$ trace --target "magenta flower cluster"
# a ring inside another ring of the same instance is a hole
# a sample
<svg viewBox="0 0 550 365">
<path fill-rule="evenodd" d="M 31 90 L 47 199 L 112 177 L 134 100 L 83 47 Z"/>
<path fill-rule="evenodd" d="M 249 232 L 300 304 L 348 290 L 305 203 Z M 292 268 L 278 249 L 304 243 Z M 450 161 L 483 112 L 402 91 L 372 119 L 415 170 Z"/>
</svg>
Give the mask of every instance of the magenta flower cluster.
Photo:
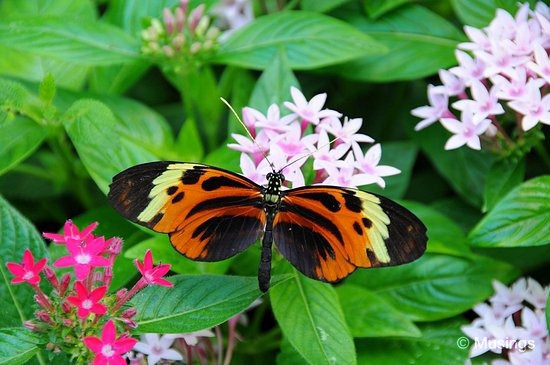
<svg viewBox="0 0 550 365">
<path fill-rule="evenodd" d="M 113 294 L 108 294 L 113 276 L 113 266 L 122 249 L 122 240 L 116 237 L 108 239 L 92 234 L 98 223 L 93 223 L 81 231 L 69 220 L 65 223 L 63 234 L 43 233 L 45 237 L 57 244 L 64 245 L 69 254 L 56 260 L 52 266 L 56 268 L 73 268 L 75 280 L 69 271 L 59 277 L 52 267 L 48 266 L 46 257 L 36 261 L 29 249 L 24 252 L 22 263 L 7 262 L 7 268 L 15 277 L 11 280 L 12 284 L 28 283 L 35 292 L 35 300 L 40 308 L 35 313 L 36 319 L 27 321 L 23 324 L 29 329 L 47 334 L 50 342 L 45 347 L 56 352 L 63 352 L 79 363 L 91 361 L 95 364 L 126 364 L 124 356 L 138 341 L 130 337 L 129 330 L 138 326 L 132 318 L 136 315 L 136 309 L 132 307 L 122 308 L 136 293 L 148 285 L 158 285 L 170 287 L 174 285 L 162 277 L 170 270 L 170 265 L 162 264 L 154 267 L 151 251 L 147 250 L 143 263 L 136 259 L 135 264 L 142 276 L 130 290 L 122 289 Z M 52 287 L 52 292 L 48 295 L 39 287 L 42 272 Z M 122 332 L 119 337 L 116 333 L 117 325 Z M 101 337 L 96 336 L 101 330 Z"/>
<path fill-rule="evenodd" d="M 313 156 L 313 168 L 316 172 L 311 183 L 352 187 L 356 187 L 375 183 L 385 188 L 384 177 L 400 173 L 399 169 L 389 166 L 379 165 L 382 153 L 380 144 L 374 144 L 364 154 L 360 143 L 373 143 L 374 139 L 364 134 L 358 133 L 362 125 L 362 118 L 342 119 L 342 113 L 324 107 L 327 96 L 325 93 L 316 95 L 309 102 L 297 88 L 291 87 L 291 95 L 293 100 L 284 102 L 287 114 L 283 115 L 278 105 L 272 104 L 265 115 L 258 110 L 248 107 L 243 108 L 243 121 L 253 140 L 246 136 L 238 134 L 231 134 L 237 143 L 229 144 L 229 148 L 241 151 L 240 166 L 244 175 L 259 184 L 266 184 L 266 174 L 274 170 L 283 172 L 287 184 L 295 188 L 306 184 L 304 173 L 302 169 L 309 156 Z"/>
<path fill-rule="evenodd" d="M 419 130 L 439 121 L 452 135 L 446 143 L 445 150 L 454 149 L 466 145 L 473 149 L 481 149 L 480 137 L 488 141 L 500 139 L 511 141 L 507 133 L 507 123 L 515 121 L 517 135 L 532 129 L 539 123 L 550 124 L 550 95 L 547 94 L 550 81 L 550 64 L 548 53 L 550 46 L 550 8 L 540 1 L 532 11 L 527 3 L 522 5 L 515 17 L 504 10 L 498 9 L 495 17 L 487 28 L 480 29 L 466 25 L 464 29 L 470 41 L 459 44 L 455 53 L 458 61 L 458 66 L 438 71 L 442 84 L 438 86 L 428 85 L 429 106 L 422 106 L 411 111 L 413 115 L 423 119 L 414 129 Z"/>
</svg>

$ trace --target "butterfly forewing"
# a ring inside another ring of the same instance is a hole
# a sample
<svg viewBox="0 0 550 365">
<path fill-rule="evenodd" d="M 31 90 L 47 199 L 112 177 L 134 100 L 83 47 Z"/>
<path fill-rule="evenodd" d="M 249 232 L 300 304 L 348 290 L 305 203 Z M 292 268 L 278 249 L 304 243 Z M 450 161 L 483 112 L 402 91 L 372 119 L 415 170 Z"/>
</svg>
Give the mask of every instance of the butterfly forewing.
<svg viewBox="0 0 550 365">
<path fill-rule="evenodd" d="M 109 194 L 110 203 L 126 218 L 159 232 L 169 233 L 171 242 L 178 251 L 191 259 L 205 261 L 216 261 L 228 258 L 244 250 L 256 241 L 263 231 L 265 223 L 265 215 L 263 211 L 261 188 L 251 181 L 241 176 L 225 170 L 199 164 L 172 162 L 152 162 L 131 167 L 115 176 Z"/>
<path fill-rule="evenodd" d="M 273 233 L 275 246 L 300 271 L 311 278 L 331 282 L 338 281 L 353 272 L 356 267 L 372 267 L 396 265 L 412 261 L 417 258 L 424 252 L 426 244 L 425 227 L 414 215 L 403 207 L 387 199 L 355 189 L 342 188 L 329 186 L 316 186 L 299 188 L 285 191 L 274 222 Z"/>
</svg>

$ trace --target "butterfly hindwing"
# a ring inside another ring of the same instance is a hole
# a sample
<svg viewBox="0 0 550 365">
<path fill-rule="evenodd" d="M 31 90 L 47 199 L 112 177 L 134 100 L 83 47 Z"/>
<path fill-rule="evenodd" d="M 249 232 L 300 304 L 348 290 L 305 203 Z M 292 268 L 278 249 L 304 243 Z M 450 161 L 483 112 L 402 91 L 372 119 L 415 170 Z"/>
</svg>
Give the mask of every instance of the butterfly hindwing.
<svg viewBox="0 0 550 365">
<path fill-rule="evenodd" d="M 358 267 L 373 267 L 397 265 L 412 261 L 417 258 L 424 252 L 426 244 L 425 227 L 411 212 L 391 200 L 355 189 L 326 186 L 315 186 L 292 189 L 284 192 L 274 223 L 273 231 L 274 243 L 283 256 L 305 275 L 320 280 L 331 282 L 337 281 L 347 276 Z"/>
<path fill-rule="evenodd" d="M 265 215 L 262 208 L 262 197 L 260 187 L 251 181 L 241 176 L 225 170 L 199 164 L 161 161 L 142 164 L 130 168 L 114 176 L 108 198 L 115 209 L 130 220 L 159 232 L 168 233 L 172 244 L 179 252 L 192 259 L 203 261 L 216 261 L 228 258 L 244 250 L 256 241 L 262 233 L 265 222 Z"/>
</svg>

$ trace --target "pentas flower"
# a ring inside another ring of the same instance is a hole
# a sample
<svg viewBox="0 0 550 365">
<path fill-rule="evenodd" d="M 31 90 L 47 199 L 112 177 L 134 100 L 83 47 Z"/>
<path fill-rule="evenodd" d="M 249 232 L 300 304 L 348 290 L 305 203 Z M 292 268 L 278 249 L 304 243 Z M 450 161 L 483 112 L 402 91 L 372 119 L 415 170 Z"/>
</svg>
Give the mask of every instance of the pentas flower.
<svg viewBox="0 0 550 365">
<path fill-rule="evenodd" d="M 550 362 L 550 341 L 545 314 L 546 299 L 550 290 L 550 286 L 543 287 L 532 278 L 520 278 L 510 288 L 497 281 L 492 283 L 496 293 L 489 299 L 489 303 L 483 303 L 476 305 L 473 309 L 478 316 L 471 325 L 461 326 L 462 331 L 474 341 L 470 349 L 470 359 L 490 351 L 500 356 L 496 359 L 491 364 L 545 364 Z M 538 304 L 533 306 L 532 301 Z"/>
<path fill-rule="evenodd" d="M 92 233 L 97 226 L 99 222 L 94 222 L 85 228 L 80 232 L 78 228 L 69 218 L 64 225 L 63 234 L 51 233 L 43 233 L 44 237 L 51 240 L 57 244 L 62 244 L 67 243 L 67 240 L 70 239 L 74 241 L 85 241 L 94 237 Z"/>
<path fill-rule="evenodd" d="M 281 171 L 285 177 L 284 188 L 297 187 L 305 185 L 307 176 L 302 169 L 310 156 L 313 160 L 314 173 L 311 184 L 331 184 L 341 186 L 355 187 L 375 183 L 385 187 L 383 177 L 397 174 L 399 170 L 386 166 L 379 166 L 381 151 L 379 144 L 369 155 L 368 171 L 366 171 L 367 162 L 363 161 L 358 165 L 356 158 L 365 159 L 362 152 L 358 154 L 353 152 L 362 150 L 362 144 L 373 143 L 374 139 L 365 134 L 359 133 L 363 123 L 361 118 L 345 118 L 341 121 L 341 113 L 324 107 L 327 97 L 325 93 L 316 95 L 309 101 L 297 88 L 291 87 L 292 102 L 286 101 L 282 104 L 293 113 L 285 115 L 285 111 L 274 104 L 268 108 L 267 117 L 261 112 L 249 107 L 243 108 L 243 118 L 247 119 L 246 126 L 252 136 L 256 136 L 255 141 L 241 135 L 232 135 L 238 143 L 227 146 L 243 153 L 240 160 L 240 164 L 243 174 L 255 182 L 262 185 L 267 182 L 266 175 L 274 171 Z M 447 102 L 438 112 L 438 116 L 447 115 Z"/>
<path fill-rule="evenodd" d="M 183 356 L 177 351 L 171 348 L 176 338 L 174 335 L 166 335 L 160 336 L 159 334 L 151 333 L 141 335 L 140 339 L 141 340 L 134 345 L 133 349 L 147 355 L 147 363 L 150 365 L 156 364 L 162 360 L 183 360 Z"/>
<path fill-rule="evenodd" d="M 29 249 L 26 249 L 23 255 L 23 261 L 21 264 L 10 262 L 6 264 L 8 269 L 15 277 L 11 281 L 12 284 L 28 283 L 33 286 L 38 286 L 41 280 L 40 275 L 46 264 L 47 260 L 46 258 L 41 259 L 35 263 L 34 257 Z"/>
<path fill-rule="evenodd" d="M 101 286 L 89 292 L 86 287 L 82 282 L 76 282 L 74 286 L 77 296 L 68 296 L 67 301 L 78 308 L 77 314 L 79 318 L 86 318 L 91 313 L 102 315 L 107 312 L 107 306 L 99 302 L 105 295 L 107 290 L 107 286 Z"/>
<path fill-rule="evenodd" d="M 125 364 L 122 355 L 131 349 L 137 341 L 130 338 L 127 331 L 117 338 L 115 331 L 115 323 L 122 329 L 129 330 L 138 326 L 133 319 L 137 312 L 131 305 L 121 309 L 135 294 L 148 285 L 158 285 L 169 286 L 173 285 L 162 278 L 170 269 L 170 265 L 153 266 L 151 251 L 147 253 L 142 263 L 137 260 L 139 269 L 143 276 L 131 290 L 121 289 L 114 294 L 108 294 L 116 258 L 122 251 L 122 239 L 115 237 L 107 239 L 103 237 L 96 237 L 91 233 L 98 223 L 92 224 L 81 231 L 70 221 L 66 221 L 63 234 L 46 233 L 45 236 L 64 244 L 69 253 L 55 262 L 54 267 L 74 266 L 77 281 L 70 272 L 65 273 L 59 278 L 54 270 L 46 265 L 46 258 L 36 261 L 30 251 L 26 250 L 23 256 L 23 264 L 7 262 L 8 269 L 15 277 L 11 283 L 27 283 L 33 287 L 37 307 L 35 318 L 24 322 L 24 327 L 43 335 L 46 342 L 46 349 L 53 351 L 52 356 L 58 353 L 65 353 L 77 363 L 114 364 Z M 39 286 L 42 269 L 52 288 L 51 293 L 45 294 Z M 101 338 L 95 336 L 102 332 Z M 83 341 L 88 347 L 82 346 Z"/>
<path fill-rule="evenodd" d="M 110 261 L 101 255 L 106 247 L 106 243 L 104 237 L 100 237 L 90 240 L 84 242 L 67 237 L 66 240 L 66 247 L 70 254 L 60 258 L 52 265 L 55 267 L 68 267 L 73 266 L 77 280 L 84 280 L 88 275 L 93 267 L 102 267 L 110 265 Z"/>
<path fill-rule="evenodd" d="M 126 353 L 131 350 L 138 341 L 136 339 L 128 337 L 124 334 L 117 338 L 116 332 L 116 328 L 112 320 L 109 320 L 105 325 L 101 333 L 101 338 L 93 336 L 84 337 L 83 340 L 84 344 L 95 354 L 93 361 L 93 365 L 123 365 L 127 363 L 123 356 Z"/>
<path fill-rule="evenodd" d="M 515 16 L 501 9 L 497 10 L 495 17 L 488 26 L 481 30 L 467 25 L 464 29 L 470 41 L 459 44 L 455 54 L 459 65 L 448 70 L 439 70 L 442 86 L 428 86 L 428 97 L 430 105 L 412 109 L 412 114 L 423 119 L 414 129 L 419 130 L 437 122 L 454 134 L 444 148 L 451 149 L 464 145 L 474 149 L 480 149 L 483 144 L 494 151 L 506 156 L 514 150 L 524 153 L 526 139 L 530 146 L 537 142 L 532 138 L 543 138 L 536 134 L 531 134 L 529 139 L 524 136 L 524 131 L 529 131 L 540 124 L 550 124 L 550 100 L 547 96 L 550 79 L 550 63 L 548 52 L 550 45 L 550 33 L 548 29 L 550 17 L 547 5 L 539 2 L 532 11 L 527 3 L 520 6 Z M 456 111 L 462 111 L 460 119 Z M 518 141 L 513 140 L 510 136 L 514 136 Z M 486 126 L 488 119 L 491 126 Z"/>
<path fill-rule="evenodd" d="M 395 167 L 384 165 L 379 165 L 382 155 L 381 144 L 376 144 L 369 148 L 364 155 L 359 147 L 354 145 L 353 149 L 356 160 L 354 164 L 357 169 L 368 176 L 372 178 L 373 182 L 384 188 L 385 186 L 385 182 L 382 177 L 395 175 L 400 173 L 401 171 Z"/>
</svg>

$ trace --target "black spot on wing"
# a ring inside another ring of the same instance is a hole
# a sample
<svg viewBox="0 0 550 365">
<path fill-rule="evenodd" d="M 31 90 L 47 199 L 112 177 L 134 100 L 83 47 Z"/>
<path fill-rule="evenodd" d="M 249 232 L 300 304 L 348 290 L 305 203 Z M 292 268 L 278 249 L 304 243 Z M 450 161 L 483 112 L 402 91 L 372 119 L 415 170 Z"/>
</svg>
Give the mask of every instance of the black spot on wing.
<svg viewBox="0 0 550 365">
<path fill-rule="evenodd" d="M 340 203 L 332 194 L 319 192 L 305 192 L 296 195 L 300 197 L 320 202 L 327 209 L 332 212 L 336 212 L 340 211 L 341 207 Z"/>
<path fill-rule="evenodd" d="M 173 197 L 171 202 L 174 204 L 179 202 L 183 199 L 185 195 L 184 192 L 180 192 Z"/>
<path fill-rule="evenodd" d="M 385 240 L 385 242 L 391 261 L 385 264 L 380 263 L 375 266 L 380 266 L 397 265 L 410 262 L 418 258 L 424 253 L 428 239 L 426 233 L 427 230 L 424 224 L 414 214 L 404 207 L 389 199 L 382 196 L 376 195 L 380 200 L 380 206 L 390 219 L 390 223 L 388 227 L 389 238 Z"/>
<path fill-rule="evenodd" d="M 149 194 L 154 186 L 153 181 L 159 176 L 166 171 L 167 167 L 174 162 L 164 161 L 141 164 L 131 167 L 114 176 L 110 188 L 108 195 L 108 199 L 111 205 L 121 214 L 128 219 L 137 222 L 137 216 L 146 208 L 150 201 Z"/>
<path fill-rule="evenodd" d="M 276 224 L 273 229 L 274 243 L 282 255 L 295 267 L 306 276 L 320 280 L 324 279 L 316 276 L 315 269 L 320 266 L 320 259 L 325 260 L 329 258 L 335 259 L 335 253 L 332 247 L 325 237 L 319 233 L 311 230 L 309 228 L 289 222 L 284 221 Z"/>
<path fill-rule="evenodd" d="M 362 220 L 363 225 L 367 228 L 371 228 L 372 226 L 372 221 L 370 219 L 363 217 Z"/>
<path fill-rule="evenodd" d="M 345 207 L 349 210 L 353 212 L 358 213 L 362 211 L 362 202 L 360 198 L 355 195 L 355 193 L 348 191 L 342 193 L 342 195 L 345 201 Z"/>
<path fill-rule="evenodd" d="M 236 178 L 230 178 L 226 176 L 214 176 L 207 179 L 202 183 L 202 189 L 206 191 L 213 191 L 218 189 L 222 187 L 232 187 L 249 189 L 250 187 L 249 185 L 242 182 L 240 176 L 236 175 Z"/>
<path fill-rule="evenodd" d="M 200 179 L 200 177 L 207 171 L 201 166 L 194 166 L 193 169 L 186 170 L 183 174 L 181 178 L 181 182 L 186 185 L 192 185 L 197 183 Z"/>
<path fill-rule="evenodd" d="M 178 189 L 178 187 L 176 186 L 171 186 L 166 190 L 167 194 L 171 196 L 171 195 L 175 194 Z"/>
<path fill-rule="evenodd" d="M 357 234 L 362 236 L 363 234 L 363 229 L 362 229 L 360 224 L 358 222 L 354 222 L 353 224 L 353 228 Z"/>
<path fill-rule="evenodd" d="M 204 247 L 205 255 L 195 259 L 202 261 L 218 261 L 226 259 L 244 250 L 257 241 L 263 229 L 263 225 L 258 217 L 248 216 L 221 216 L 208 219 L 199 225 L 192 233 L 192 238 L 205 242 Z"/>
</svg>

